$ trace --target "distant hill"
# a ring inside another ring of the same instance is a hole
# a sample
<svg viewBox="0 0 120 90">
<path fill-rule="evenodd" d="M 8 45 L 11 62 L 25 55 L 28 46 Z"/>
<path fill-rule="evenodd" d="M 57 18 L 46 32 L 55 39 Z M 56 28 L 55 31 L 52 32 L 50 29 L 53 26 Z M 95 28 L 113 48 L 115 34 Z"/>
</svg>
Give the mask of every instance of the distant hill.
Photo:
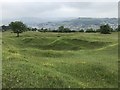
<svg viewBox="0 0 120 90">
<path fill-rule="evenodd" d="M 41 28 L 47 28 L 56 29 L 60 26 L 62 25 L 69 28 L 74 30 L 78 30 L 83 28 L 84 29 L 91 28 L 95 29 L 100 28 L 98 27 L 102 24 L 109 24 L 112 28 L 116 28 L 117 26 L 118 21 L 117 18 L 74 18 L 76 19 L 64 20 L 65 21 L 52 22 L 42 23 L 38 24 L 38 27 Z"/>
<path fill-rule="evenodd" d="M 44 23 L 53 22 L 57 22 L 66 20 L 70 20 L 73 18 L 51 18 L 45 17 L 47 18 L 37 17 L 23 17 L 19 18 L 14 18 L 4 19 L 2 20 L 2 24 L 7 25 L 11 22 L 14 21 L 21 21 L 28 25 L 29 26 L 34 27 L 39 25 L 37 24 Z"/>
<path fill-rule="evenodd" d="M 6 19 L 4 19 L 2 23 L 6 25 L 8 25 L 10 22 L 15 21 L 21 21 L 25 23 L 26 24 L 31 27 L 44 28 L 57 29 L 59 26 L 64 25 L 62 26 L 67 27 L 73 30 L 77 30 L 91 28 L 95 29 L 100 28 L 98 27 L 102 24 L 106 24 L 106 23 L 110 25 L 112 28 L 116 28 L 117 27 L 118 19 L 116 18 L 94 18 L 82 17 L 74 18 L 76 17 L 66 18 L 61 18 L 63 17 L 59 18 L 61 17 L 57 18 L 49 18 L 45 17 L 47 18 L 44 18 L 40 17 L 42 18 L 30 17 L 22 17 L 22 18 Z"/>
</svg>

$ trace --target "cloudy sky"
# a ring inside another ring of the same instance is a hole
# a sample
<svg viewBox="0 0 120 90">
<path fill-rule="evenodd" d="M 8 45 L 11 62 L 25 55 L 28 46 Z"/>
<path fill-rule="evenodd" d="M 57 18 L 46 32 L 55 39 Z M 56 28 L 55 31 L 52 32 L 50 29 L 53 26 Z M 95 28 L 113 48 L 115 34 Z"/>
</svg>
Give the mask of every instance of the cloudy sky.
<svg viewBox="0 0 120 90">
<path fill-rule="evenodd" d="M 116 17 L 117 19 L 118 15 L 118 0 L 106 0 L 106 3 L 105 0 L 100 0 L 105 2 L 96 2 L 92 0 L 93 1 L 89 2 L 87 0 L 83 0 L 87 2 L 85 2 L 81 1 L 81 2 L 70 0 L 70 2 L 66 1 L 67 2 L 55 2 L 55 0 L 51 1 L 53 2 L 48 2 L 48 0 L 45 1 L 47 2 L 40 2 L 31 0 L 28 2 L 29 1 L 24 2 L 19 0 L 15 1 L 16 0 L 11 0 L 12 1 L 11 3 L 10 0 L 7 0 L 3 0 L 2 5 L 0 11 L 1 14 L 2 12 L 2 17 L 3 21 L 5 19 L 19 18 L 24 17 L 28 17 L 45 18 L 55 18 L 62 17 L 66 18 L 73 17 L 96 17 L 100 18 L 111 17 L 109 18 Z"/>
</svg>

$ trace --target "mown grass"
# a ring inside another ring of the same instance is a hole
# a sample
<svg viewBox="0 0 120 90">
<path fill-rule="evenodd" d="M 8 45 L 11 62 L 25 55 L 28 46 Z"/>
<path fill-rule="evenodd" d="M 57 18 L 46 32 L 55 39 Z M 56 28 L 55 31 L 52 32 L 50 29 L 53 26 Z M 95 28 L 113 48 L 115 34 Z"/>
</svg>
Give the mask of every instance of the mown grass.
<svg viewBox="0 0 120 90">
<path fill-rule="evenodd" d="M 3 82 L 3 88 L 113 88 L 118 87 L 118 37 L 117 33 L 113 33 L 108 35 L 104 35 L 97 33 L 88 33 L 90 34 L 84 33 L 49 33 L 31 32 L 27 32 L 23 33 L 20 37 L 16 38 L 14 33 L 7 32 L 3 32 L 3 39 L 2 43 L 3 47 L 2 54 L 3 52 L 3 78 L 2 76 Z"/>
</svg>

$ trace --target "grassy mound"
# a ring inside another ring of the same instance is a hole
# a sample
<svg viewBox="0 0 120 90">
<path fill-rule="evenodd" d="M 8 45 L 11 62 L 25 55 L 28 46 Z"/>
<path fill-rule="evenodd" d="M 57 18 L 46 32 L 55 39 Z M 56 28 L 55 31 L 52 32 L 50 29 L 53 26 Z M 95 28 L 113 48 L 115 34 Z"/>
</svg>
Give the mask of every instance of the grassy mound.
<svg viewBox="0 0 120 90">
<path fill-rule="evenodd" d="M 27 47 L 40 49 L 45 50 L 83 50 L 88 49 L 86 50 L 90 49 L 94 49 L 103 47 L 110 44 L 110 42 L 106 42 L 94 41 L 90 41 L 74 38 L 58 37 L 54 38 L 46 37 L 38 37 L 40 38 L 36 37 L 27 37 L 23 38 L 19 41 L 21 42 L 17 44 L 20 45 L 23 47 Z"/>
</svg>

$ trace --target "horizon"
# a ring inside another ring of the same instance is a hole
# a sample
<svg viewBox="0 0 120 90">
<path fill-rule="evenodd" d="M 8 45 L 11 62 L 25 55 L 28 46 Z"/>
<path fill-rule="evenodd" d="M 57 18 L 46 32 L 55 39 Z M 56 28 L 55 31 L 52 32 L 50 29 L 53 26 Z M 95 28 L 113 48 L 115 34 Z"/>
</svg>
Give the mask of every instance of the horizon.
<svg viewBox="0 0 120 90">
<path fill-rule="evenodd" d="M 7 19 L 3 21 L 2 22 L 1 27 L 3 25 L 7 25 L 11 22 L 18 21 L 22 21 L 23 23 L 27 22 L 27 23 L 32 21 L 33 19 L 33 23 L 40 23 L 38 24 L 43 23 L 44 23 L 53 22 L 51 23 L 58 22 L 62 22 L 71 20 L 76 19 L 81 19 L 79 18 L 84 19 L 119 19 L 115 17 L 101 17 L 103 18 L 99 17 L 68 17 L 70 18 L 63 17 L 59 17 L 46 19 L 35 17 L 20 17 L 22 18 L 11 19 Z M 39 20 L 40 20 L 40 21 L 39 22 Z M 41 21 L 42 20 L 44 21 Z"/>
</svg>

